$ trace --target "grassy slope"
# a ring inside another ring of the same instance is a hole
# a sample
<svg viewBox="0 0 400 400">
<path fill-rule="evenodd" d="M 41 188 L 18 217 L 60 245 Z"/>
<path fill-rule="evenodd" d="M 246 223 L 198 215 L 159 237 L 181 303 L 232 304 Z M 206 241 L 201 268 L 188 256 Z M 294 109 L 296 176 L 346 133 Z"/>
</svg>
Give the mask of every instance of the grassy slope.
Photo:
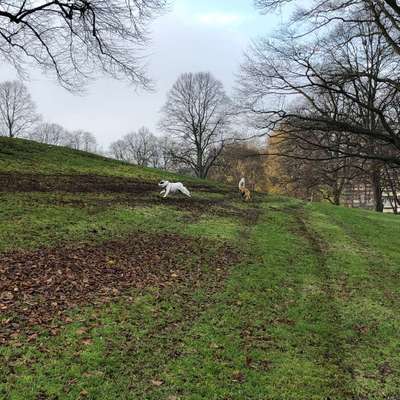
<svg viewBox="0 0 400 400">
<path fill-rule="evenodd" d="M 224 206 L 237 210 L 240 206 L 248 216 L 258 213 L 258 220 L 215 215 L 210 208 L 197 215 L 171 205 L 137 207 L 118 201 L 107 207 L 99 201 L 114 194 L 2 194 L 0 209 L 1 251 L 22 248 L 32 248 L 68 241 L 96 241 L 124 235 L 137 229 L 150 231 L 167 230 L 189 236 L 214 238 L 216 246 L 224 241 L 238 248 L 246 256 L 216 292 L 212 265 L 208 265 L 210 277 L 199 283 L 196 290 L 182 282 L 166 289 L 154 288 L 128 293 L 113 303 L 71 311 L 71 322 L 55 337 L 39 331 L 39 338 L 32 343 L 22 337 L 0 350 L 0 398 L 9 399 L 239 399 L 379 399 L 396 398 L 400 393 L 400 317 L 398 313 L 400 298 L 400 221 L 394 216 L 339 208 L 321 204 L 306 204 L 285 198 L 265 197 L 245 206 L 229 198 Z M 75 162 L 74 172 L 87 171 L 103 173 L 87 159 Z M 214 192 L 195 195 L 213 200 L 218 197 Z M 102 232 L 93 236 L 93 227 Z M 73 200 L 84 200 L 79 206 Z M 85 163 L 82 170 L 76 166 Z"/>
<path fill-rule="evenodd" d="M 54 146 L 42 144 L 32 141 L 21 139 L 11 139 L 0 136 L 0 172 L 46 174 L 93 174 L 105 176 L 118 176 L 149 181 L 156 181 L 161 178 L 176 178 L 176 175 L 155 169 L 139 167 L 93 154 L 74 150 L 64 147 Z M 193 181 L 193 179 L 185 177 L 186 181 Z"/>
</svg>

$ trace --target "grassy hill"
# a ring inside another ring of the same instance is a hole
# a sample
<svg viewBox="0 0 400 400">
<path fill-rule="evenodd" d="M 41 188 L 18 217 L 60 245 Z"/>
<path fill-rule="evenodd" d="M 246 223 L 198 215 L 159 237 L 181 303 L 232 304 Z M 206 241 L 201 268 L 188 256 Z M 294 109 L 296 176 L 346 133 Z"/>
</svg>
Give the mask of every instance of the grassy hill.
<svg viewBox="0 0 400 400">
<path fill-rule="evenodd" d="M 0 146 L 0 399 L 305 399 L 394 399 L 400 395 L 400 251 L 400 223 L 398 217 L 258 194 L 250 203 L 242 203 L 235 190 L 210 183 L 183 178 L 193 192 L 192 200 L 179 195 L 161 200 L 155 182 L 166 175 L 163 171 L 143 169 L 85 153 L 23 141 L 1 138 Z"/>
<path fill-rule="evenodd" d="M 19 173 L 49 175 L 95 175 L 121 177 L 144 180 L 153 182 L 157 181 L 161 178 L 176 178 L 176 175 L 151 168 L 145 168 L 136 166 L 82 151 L 78 151 L 65 147 L 42 144 L 33 141 L 21 139 L 12 139 L 0 136 L 0 173 Z M 194 181 L 196 179 L 185 177 L 186 181 Z"/>
</svg>

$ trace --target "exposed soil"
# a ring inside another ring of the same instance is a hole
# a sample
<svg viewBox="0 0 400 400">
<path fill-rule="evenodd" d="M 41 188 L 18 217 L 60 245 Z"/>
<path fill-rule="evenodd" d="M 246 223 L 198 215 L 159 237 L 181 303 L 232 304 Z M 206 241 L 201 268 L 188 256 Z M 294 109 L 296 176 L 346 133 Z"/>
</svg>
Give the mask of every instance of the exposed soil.
<svg viewBox="0 0 400 400">
<path fill-rule="evenodd" d="M 77 193 L 88 192 L 99 193 L 106 192 L 122 192 L 139 194 L 154 191 L 156 185 L 153 183 L 142 182 L 126 178 L 116 177 L 109 177 L 93 175 L 51 175 L 29 174 L 22 174 L 10 173 L 8 174 L 0 174 L 0 191 L 7 192 L 50 192 L 57 191 Z"/>
<path fill-rule="evenodd" d="M 238 261 L 238 256 L 229 246 L 222 246 L 213 253 L 208 250 L 212 242 L 203 238 L 191 239 L 172 234 L 152 235 L 140 233 L 121 240 L 114 240 L 95 245 L 85 244 L 26 252 L 12 252 L 0 255 L 0 343 L 4 343 L 22 333 L 35 336 L 34 331 L 38 326 L 54 328 L 54 320 L 68 322 L 67 311 L 79 306 L 106 302 L 130 288 L 143 288 L 149 286 L 166 287 L 190 280 L 194 291 L 209 267 L 225 275 L 229 266 Z"/>
<path fill-rule="evenodd" d="M 85 175 L 50 175 L 34 174 L 4 173 L 0 175 L 0 192 L 52 192 L 89 193 L 133 193 L 137 195 L 146 194 L 159 191 L 159 189 L 156 182 L 145 182 L 133 179 L 113 176 Z M 225 190 L 201 184 L 193 183 L 188 186 L 199 191 L 204 191 L 218 193 L 223 193 L 227 191 Z"/>
<path fill-rule="evenodd" d="M 228 195 L 223 199 L 209 199 L 189 198 L 181 196 L 173 196 L 165 198 L 156 195 L 147 197 L 141 196 L 137 196 L 117 194 L 109 198 L 76 199 L 64 198 L 62 197 L 50 200 L 53 205 L 82 208 L 90 207 L 101 208 L 106 208 L 116 206 L 136 207 L 151 206 L 167 206 L 190 212 L 195 220 L 199 216 L 205 214 L 222 216 L 243 218 L 247 219 L 247 215 L 251 210 L 237 208 L 226 202 L 232 198 Z M 44 201 L 40 198 L 40 202 Z"/>
</svg>

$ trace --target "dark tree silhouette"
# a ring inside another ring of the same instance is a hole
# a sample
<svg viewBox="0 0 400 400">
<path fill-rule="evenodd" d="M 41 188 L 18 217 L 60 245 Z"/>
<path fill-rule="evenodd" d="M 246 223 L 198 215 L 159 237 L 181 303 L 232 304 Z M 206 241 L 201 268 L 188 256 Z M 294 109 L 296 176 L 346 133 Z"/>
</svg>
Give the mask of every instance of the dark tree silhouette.
<svg viewBox="0 0 400 400">
<path fill-rule="evenodd" d="M 298 6 L 294 14 L 289 23 L 292 28 L 297 28 L 297 33 L 301 35 L 307 35 L 307 34 L 336 23 L 345 24 L 351 27 L 361 23 L 366 23 L 374 28 L 374 33 L 381 35 L 394 52 L 400 55 L 400 6 L 396 0 L 338 0 L 334 1 L 316 0 L 310 1 L 306 3 L 295 0 L 254 0 L 255 5 L 263 12 L 266 13 L 291 3 Z"/>
<path fill-rule="evenodd" d="M 142 61 L 142 51 L 147 42 L 147 25 L 154 16 L 165 8 L 166 0 L 82 0 L 52 1 L 14 0 L 0 3 L 0 55 L 23 73 L 32 61 L 38 65 L 46 72 L 52 72 L 66 89 L 79 90 L 88 78 L 95 76 L 97 71 L 101 70 L 115 78 L 127 77 L 133 84 L 148 87 L 149 81 L 145 74 Z"/>
<path fill-rule="evenodd" d="M 332 150 L 330 157 L 341 158 L 356 157 L 400 166 L 400 131 L 398 123 L 398 112 L 400 60 L 394 56 L 380 35 L 373 34 L 367 24 L 359 24 L 352 31 L 339 26 L 330 34 L 313 42 L 296 41 L 293 37 L 287 36 L 275 41 L 261 40 L 252 48 L 242 68 L 242 76 L 240 90 L 244 106 L 252 115 L 258 127 L 267 131 L 277 129 L 284 131 L 286 136 L 295 137 L 309 147 Z M 340 133 L 341 144 L 331 140 L 333 134 Z M 315 155 L 311 152 L 310 159 Z"/>
<path fill-rule="evenodd" d="M 6 81 L 1 83 L 0 84 L 0 126 L 2 130 L 1 134 L 11 137 L 22 136 L 28 133 L 33 126 L 38 120 L 38 116 L 36 113 L 36 108 L 25 85 L 18 81 Z"/>
<path fill-rule="evenodd" d="M 222 83 L 214 78 L 210 73 L 185 73 L 179 77 L 168 94 L 167 101 L 162 110 L 163 116 L 160 125 L 164 132 L 177 139 L 181 149 L 173 154 L 175 159 L 191 168 L 197 176 L 203 178 L 207 177 L 209 171 L 221 153 L 224 146 L 224 139 L 231 115 L 230 102 L 223 89 Z"/>
</svg>

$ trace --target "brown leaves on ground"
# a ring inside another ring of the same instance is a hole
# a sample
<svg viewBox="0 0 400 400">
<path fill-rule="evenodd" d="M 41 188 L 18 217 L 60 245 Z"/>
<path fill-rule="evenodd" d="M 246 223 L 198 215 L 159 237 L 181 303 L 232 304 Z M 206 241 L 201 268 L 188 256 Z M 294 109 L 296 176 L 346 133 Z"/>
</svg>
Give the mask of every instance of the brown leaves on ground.
<svg viewBox="0 0 400 400">
<path fill-rule="evenodd" d="M 65 312 L 78 306 L 106 302 L 130 288 L 143 288 L 147 286 L 156 286 L 161 287 L 178 285 L 188 281 L 195 286 L 205 272 L 205 265 L 225 272 L 228 266 L 238 260 L 237 255 L 227 247 L 221 247 L 213 254 L 208 249 L 213 246 L 209 240 L 199 238 L 195 239 L 185 238 L 172 234 L 152 235 L 141 233 L 122 240 L 113 240 L 100 244 L 93 245 L 85 244 L 26 252 L 8 253 L 0 255 L 0 343 L 17 336 L 22 332 L 32 336 L 31 328 L 39 325 L 48 327 L 54 319 L 70 321 Z"/>
</svg>

